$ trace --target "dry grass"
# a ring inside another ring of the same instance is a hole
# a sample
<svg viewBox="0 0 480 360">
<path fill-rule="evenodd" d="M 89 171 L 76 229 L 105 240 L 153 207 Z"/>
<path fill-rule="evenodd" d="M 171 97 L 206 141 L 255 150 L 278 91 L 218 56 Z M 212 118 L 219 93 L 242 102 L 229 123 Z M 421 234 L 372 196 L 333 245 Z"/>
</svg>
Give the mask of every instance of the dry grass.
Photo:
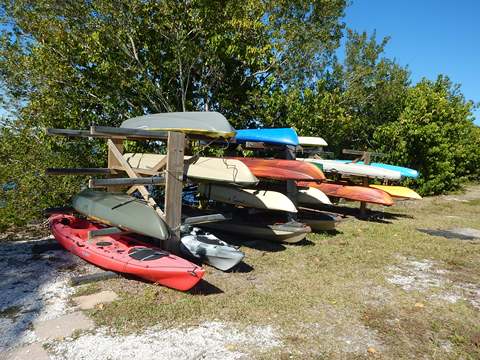
<svg viewBox="0 0 480 360">
<path fill-rule="evenodd" d="M 91 313 L 98 324 L 111 326 L 123 332 L 130 332 L 160 323 L 166 326 L 184 326 L 215 319 L 255 325 L 272 324 L 282 336 L 285 346 L 269 353 L 253 350 L 258 358 L 272 359 L 303 358 L 354 359 L 368 357 L 389 359 L 434 358 L 480 358 L 480 308 L 474 302 L 480 303 L 480 243 L 436 237 L 418 231 L 417 228 L 446 229 L 456 227 L 480 228 L 480 186 L 474 186 L 464 195 L 430 198 L 415 202 L 402 202 L 392 208 L 384 209 L 382 221 L 363 221 L 352 218 L 340 224 L 337 235 L 313 234 L 305 244 L 296 246 L 257 244 L 260 249 L 244 247 L 247 263 L 254 269 L 225 274 L 212 268 L 207 269 L 206 281 L 189 293 L 183 293 L 145 283 L 120 278 L 103 282 L 100 287 L 112 289 L 121 294 L 121 299 Z M 401 281 L 410 281 L 408 291 L 401 285 Z M 463 196 L 469 201 L 461 201 Z"/>
</svg>

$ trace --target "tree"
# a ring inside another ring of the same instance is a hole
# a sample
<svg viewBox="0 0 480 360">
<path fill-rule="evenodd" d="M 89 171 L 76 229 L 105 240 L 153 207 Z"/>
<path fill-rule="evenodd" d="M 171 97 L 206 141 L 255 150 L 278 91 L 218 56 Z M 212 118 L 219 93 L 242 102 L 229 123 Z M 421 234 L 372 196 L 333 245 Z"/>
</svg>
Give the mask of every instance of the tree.
<svg viewBox="0 0 480 360">
<path fill-rule="evenodd" d="M 388 154 L 387 160 L 418 169 L 421 174 L 418 184 L 419 190 L 424 195 L 436 194 L 457 188 L 462 181 L 479 175 L 478 167 L 480 163 L 480 158 L 478 148 L 478 130 L 473 123 L 472 112 L 473 103 L 465 100 L 458 87 L 453 85 L 451 81 L 446 76 L 439 76 L 435 82 L 424 79 L 415 86 L 409 89 L 405 103 L 405 107 L 397 121 L 388 123 L 378 128 L 374 135 L 374 139 L 380 145 L 379 149 Z"/>
</svg>

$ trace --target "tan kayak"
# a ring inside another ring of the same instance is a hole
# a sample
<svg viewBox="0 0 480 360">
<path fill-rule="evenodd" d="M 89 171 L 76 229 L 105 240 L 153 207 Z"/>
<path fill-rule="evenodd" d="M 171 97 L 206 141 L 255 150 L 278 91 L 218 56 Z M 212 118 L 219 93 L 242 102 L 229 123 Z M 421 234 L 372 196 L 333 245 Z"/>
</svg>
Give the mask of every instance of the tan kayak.
<svg viewBox="0 0 480 360">
<path fill-rule="evenodd" d="M 370 185 L 370 187 L 378 189 L 383 191 L 387 193 L 391 196 L 398 198 L 413 199 L 422 199 L 422 197 L 417 193 L 413 190 L 406 187 L 399 186 L 381 185 Z"/>
<path fill-rule="evenodd" d="M 187 176 L 190 178 L 200 182 L 219 182 L 243 186 L 256 185 L 258 180 L 244 163 L 238 160 L 221 158 L 201 157 L 193 163 L 188 165 Z M 135 153 L 126 153 L 123 156 L 133 168 L 150 169 L 160 162 L 166 155 L 157 154 Z M 190 159 L 190 156 L 186 156 L 185 159 Z"/>
<path fill-rule="evenodd" d="M 299 188 L 297 198 L 299 204 L 304 205 L 314 205 L 325 204 L 330 205 L 332 204 L 330 200 L 327 195 L 320 190 L 313 187 L 308 187 L 306 188 Z"/>
<path fill-rule="evenodd" d="M 297 209 L 291 200 L 285 195 L 279 192 L 266 190 L 250 189 L 246 189 L 214 184 L 199 184 L 199 193 L 211 200 L 250 208 L 274 210 L 296 213 Z"/>
</svg>

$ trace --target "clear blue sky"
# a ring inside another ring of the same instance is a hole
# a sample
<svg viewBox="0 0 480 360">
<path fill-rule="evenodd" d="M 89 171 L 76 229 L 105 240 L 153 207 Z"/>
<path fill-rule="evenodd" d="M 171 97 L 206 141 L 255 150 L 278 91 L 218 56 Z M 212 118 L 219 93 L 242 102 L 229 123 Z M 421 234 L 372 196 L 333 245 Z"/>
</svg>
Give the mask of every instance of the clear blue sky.
<svg viewBox="0 0 480 360">
<path fill-rule="evenodd" d="M 455 1 L 435 0 L 353 0 L 351 4 L 347 9 L 345 21 L 348 27 L 360 32 L 366 30 L 369 34 L 376 29 L 378 40 L 389 35 L 391 39 L 386 49 L 386 55 L 390 58 L 395 58 L 401 65 L 408 65 L 412 75 L 413 83 L 424 77 L 435 79 L 440 74 L 447 74 L 453 82 L 461 84 L 462 91 L 467 99 L 480 103 L 480 0 L 461 0 Z M 475 110 L 476 124 L 480 126 L 480 110 Z"/>
</svg>

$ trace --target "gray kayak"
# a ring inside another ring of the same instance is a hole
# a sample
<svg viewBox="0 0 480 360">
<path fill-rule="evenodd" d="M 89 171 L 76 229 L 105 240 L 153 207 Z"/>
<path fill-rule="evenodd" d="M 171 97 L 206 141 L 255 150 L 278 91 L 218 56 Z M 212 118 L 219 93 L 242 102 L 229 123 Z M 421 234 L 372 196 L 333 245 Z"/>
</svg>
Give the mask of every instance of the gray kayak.
<svg viewBox="0 0 480 360">
<path fill-rule="evenodd" d="M 169 236 L 168 228 L 164 221 L 160 218 L 153 208 L 149 206 L 142 200 L 127 195 L 122 193 L 111 193 L 87 189 L 77 194 L 73 199 L 72 204 L 74 209 L 78 212 L 88 217 L 103 223 L 121 228 L 130 231 L 162 240 L 166 240 Z"/>
<path fill-rule="evenodd" d="M 282 223 L 265 223 L 261 221 L 245 221 L 238 219 L 234 219 L 226 221 L 216 222 L 199 225 L 200 226 L 209 229 L 241 236 L 248 240 L 252 238 L 276 242 L 295 243 L 299 242 L 306 238 L 307 234 L 311 232 L 311 228 L 305 224 L 293 221 Z"/>
<path fill-rule="evenodd" d="M 241 262 L 245 255 L 243 252 L 232 246 L 222 241 L 212 234 L 205 233 L 203 234 L 198 234 L 199 230 L 195 229 L 189 234 L 181 237 L 180 249 L 184 255 L 189 256 L 208 264 L 222 271 L 226 271 L 234 267 Z"/>
<path fill-rule="evenodd" d="M 124 121 L 121 125 L 122 128 L 141 129 L 145 130 L 176 131 L 188 134 L 197 134 L 215 138 L 229 138 L 235 136 L 235 130 L 224 116 L 217 112 L 173 112 L 169 113 L 162 113 L 146 115 L 132 118 Z"/>
</svg>

